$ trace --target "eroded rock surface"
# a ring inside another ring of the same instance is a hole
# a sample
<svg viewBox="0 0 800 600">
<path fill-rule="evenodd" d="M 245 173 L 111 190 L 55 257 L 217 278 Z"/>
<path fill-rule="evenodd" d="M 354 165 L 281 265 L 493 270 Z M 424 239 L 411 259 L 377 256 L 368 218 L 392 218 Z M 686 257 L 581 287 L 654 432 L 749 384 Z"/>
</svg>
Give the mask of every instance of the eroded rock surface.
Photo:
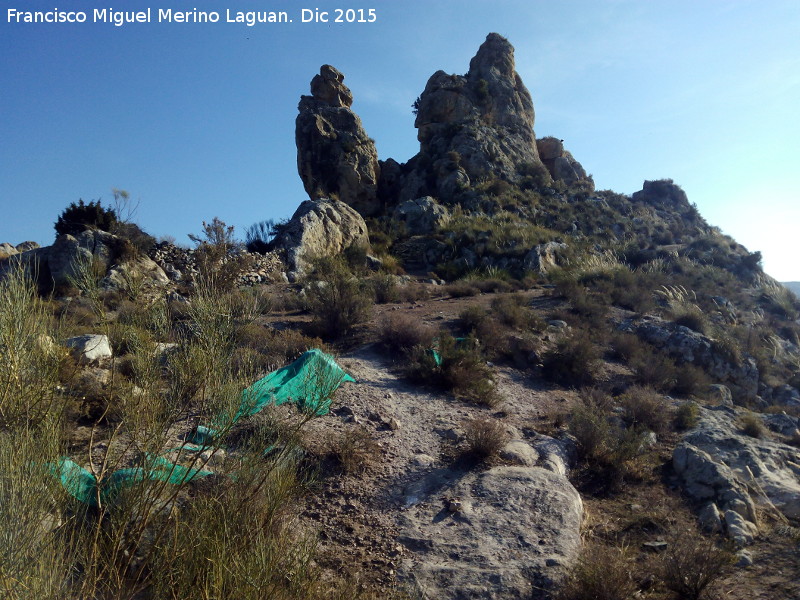
<svg viewBox="0 0 800 600">
<path fill-rule="evenodd" d="M 736 408 L 719 406 L 709 409 L 701 409 L 701 416 L 697 427 L 685 435 L 673 454 L 673 466 L 687 494 L 705 505 L 701 512 L 701 520 L 708 529 L 723 527 L 737 543 L 744 545 L 750 543 L 758 532 L 756 506 L 760 504 L 769 508 L 773 506 L 787 517 L 800 518 L 800 450 L 774 440 L 753 438 L 743 434 L 737 424 L 740 413 Z"/>
<path fill-rule="evenodd" d="M 296 137 L 298 170 L 306 191 L 311 199 L 336 197 L 366 216 L 377 214 L 381 207 L 377 199 L 377 193 L 380 170 L 374 141 L 367 136 L 360 119 L 351 109 L 353 95 L 343 82 L 345 76 L 330 65 L 323 65 L 311 83 L 312 96 L 302 96 L 299 105 L 299 114 L 296 120 Z"/>
<path fill-rule="evenodd" d="M 468 73 L 463 76 L 437 71 L 429 80 L 417 103 L 416 125 L 421 146 L 420 153 L 413 162 L 413 171 L 405 180 L 399 200 L 411 199 L 428 194 L 448 200 L 474 182 L 496 177 L 517 181 L 522 168 L 538 168 L 544 173 L 544 167 L 539 158 L 533 128 L 535 115 L 531 96 L 515 69 L 513 48 L 507 40 L 496 33 L 491 33 L 471 61 Z"/>
<path fill-rule="evenodd" d="M 482 472 L 469 472 L 447 489 L 445 497 L 426 497 L 422 488 L 418 503 L 401 516 L 402 532 L 398 540 L 412 552 L 399 571 L 425 598 L 452 599 L 527 598 L 540 591 L 550 589 L 562 579 L 566 568 L 574 562 L 580 548 L 580 527 L 583 511 L 580 496 L 564 475 L 540 467 L 522 466 L 498 466 Z"/>
</svg>

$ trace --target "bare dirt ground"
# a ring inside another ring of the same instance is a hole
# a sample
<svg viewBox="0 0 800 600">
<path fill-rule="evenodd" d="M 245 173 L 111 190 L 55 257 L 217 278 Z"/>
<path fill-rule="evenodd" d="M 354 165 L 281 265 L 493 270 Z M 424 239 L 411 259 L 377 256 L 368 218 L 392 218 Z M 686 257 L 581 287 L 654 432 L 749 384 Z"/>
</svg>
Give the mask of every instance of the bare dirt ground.
<svg viewBox="0 0 800 600">
<path fill-rule="evenodd" d="M 435 480 L 436 494 L 420 494 L 444 503 L 452 474 L 464 470 L 481 470 L 488 466 L 459 458 L 464 442 L 464 424 L 475 417 L 491 416 L 500 420 L 514 437 L 531 438 L 538 432 L 553 433 L 560 425 L 554 421 L 579 399 L 577 392 L 556 387 L 508 365 L 494 365 L 498 388 L 505 401 L 499 406 L 491 409 L 455 399 L 407 381 L 400 367 L 377 344 L 368 343 L 341 354 L 339 362 L 358 382 L 345 384 L 336 394 L 332 413 L 311 423 L 305 439 L 326 440 L 352 429 L 364 429 L 375 442 L 377 448 L 363 470 L 351 474 L 323 473 L 317 491 L 309 497 L 302 513 L 306 525 L 320 533 L 321 566 L 334 572 L 348 574 L 365 586 L 386 595 L 390 589 L 405 589 L 397 577 L 399 567 L 412 550 L 400 542 L 402 534 L 399 517 L 417 502 L 415 491 Z M 644 542 L 666 539 L 672 530 L 691 527 L 695 518 L 689 505 L 671 485 L 669 461 L 678 435 L 666 434 L 653 451 L 649 471 L 614 496 L 594 497 L 582 490 L 586 511 L 585 534 L 613 548 L 627 546 L 634 551 L 639 579 L 646 580 L 654 559 L 640 548 Z M 800 548 L 796 529 L 765 524 L 762 535 L 750 549 L 755 563 L 748 568 L 730 567 L 715 590 L 716 597 L 734 600 L 800 598 Z M 495 294 L 466 298 L 436 298 L 400 304 L 378 306 L 372 324 L 385 313 L 398 310 L 407 311 L 423 321 L 439 326 L 453 326 L 464 307 L 477 303 L 488 306 Z M 545 290 L 526 292 L 545 318 L 554 305 Z M 625 376 L 624 369 L 614 364 L 604 365 L 609 376 Z M 667 597 L 663 592 L 648 591 L 646 597 Z M 449 474 L 436 480 L 435 471 Z"/>
</svg>

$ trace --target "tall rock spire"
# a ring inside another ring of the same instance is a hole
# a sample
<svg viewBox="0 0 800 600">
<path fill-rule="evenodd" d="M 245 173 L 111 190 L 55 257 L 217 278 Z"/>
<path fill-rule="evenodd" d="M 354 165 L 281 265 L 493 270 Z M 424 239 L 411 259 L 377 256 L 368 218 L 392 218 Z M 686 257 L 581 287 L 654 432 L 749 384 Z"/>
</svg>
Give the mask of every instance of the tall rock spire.
<svg viewBox="0 0 800 600">
<path fill-rule="evenodd" d="M 353 101 L 352 93 L 343 82 L 345 76 L 331 65 L 323 65 L 311 82 L 311 96 L 302 96 L 299 105 L 299 114 L 296 120 L 296 138 L 298 171 L 310 199 L 337 197 L 366 217 L 375 214 L 381 209 L 376 199 L 379 174 L 378 156 L 374 143 L 364 131 L 361 120 L 350 108 Z"/>
</svg>

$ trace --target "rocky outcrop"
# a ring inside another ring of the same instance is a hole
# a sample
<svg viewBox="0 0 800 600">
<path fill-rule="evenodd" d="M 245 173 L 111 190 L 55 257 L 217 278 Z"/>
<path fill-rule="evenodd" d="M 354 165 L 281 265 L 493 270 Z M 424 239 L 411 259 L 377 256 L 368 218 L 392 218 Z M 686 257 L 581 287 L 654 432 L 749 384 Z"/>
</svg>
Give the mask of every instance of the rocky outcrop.
<svg viewBox="0 0 800 600">
<path fill-rule="evenodd" d="M 551 241 L 536 246 L 527 253 L 523 260 L 523 266 L 524 270 L 534 272 L 543 273 L 563 262 L 564 254 L 568 247 L 565 243 Z"/>
<path fill-rule="evenodd" d="M 524 170 L 544 169 L 538 155 L 534 133 L 534 108 L 530 94 L 515 69 L 513 48 L 507 40 L 496 33 L 491 33 L 470 63 L 469 71 L 465 76 L 451 75 L 439 70 L 430 79 L 415 105 L 417 112 L 415 124 L 421 146 L 420 154 L 410 163 L 412 169 L 402 186 L 400 201 L 430 194 L 446 201 L 471 184 L 497 177 L 516 182 Z"/>
<path fill-rule="evenodd" d="M 541 160 L 554 180 L 561 181 L 570 186 L 580 182 L 585 182 L 590 190 L 594 190 L 594 182 L 581 165 L 570 153 L 564 149 L 563 141 L 553 137 L 547 137 L 536 140 L 537 149 Z"/>
<path fill-rule="evenodd" d="M 52 246 L 33 248 L 11 256 L 7 262 L 11 265 L 20 264 L 35 275 L 40 284 L 51 283 L 57 285 L 67 285 L 78 273 L 79 266 L 83 263 L 91 265 L 93 269 L 105 274 L 114 259 L 121 242 L 120 238 L 100 230 L 86 230 L 75 236 L 65 234 L 58 237 Z"/>
<path fill-rule="evenodd" d="M 298 170 L 306 191 L 311 199 L 336 197 L 366 216 L 374 215 L 382 209 L 377 197 L 380 169 L 374 141 L 367 136 L 360 119 L 350 108 L 353 100 L 351 92 L 343 83 L 344 75 L 330 65 L 323 65 L 311 83 L 311 96 L 302 96 L 299 105 L 299 114 L 296 120 L 296 137 Z"/>
<path fill-rule="evenodd" d="M 620 328 L 624 330 L 636 333 L 639 337 L 683 363 L 689 363 L 699 367 L 706 371 L 712 379 L 729 387 L 735 401 L 741 403 L 757 400 L 759 381 L 759 372 L 754 359 L 745 356 L 740 359 L 727 355 L 723 346 L 717 343 L 713 339 L 678 324 L 666 321 L 654 316 L 646 316 L 640 319 L 623 323 Z"/>
<path fill-rule="evenodd" d="M 737 424 L 740 413 L 734 408 L 719 406 L 709 409 L 701 409 L 698 426 L 686 434 L 673 453 L 673 466 L 687 494 L 701 505 L 702 523 L 709 529 L 722 528 L 740 545 L 750 544 L 758 532 L 756 506 L 761 503 L 769 511 L 774 507 L 790 518 L 800 518 L 800 468 L 797 448 L 769 439 L 757 439 L 743 434 Z"/>
<path fill-rule="evenodd" d="M 405 224 L 406 230 L 410 235 L 420 235 L 434 232 L 448 223 L 450 219 L 450 212 L 431 197 L 427 196 L 403 202 L 394 209 L 393 218 L 399 222 Z"/>
<path fill-rule="evenodd" d="M 32 241 L 26 241 L 15 246 L 7 242 L 0 244 L 0 259 L 6 258 L 20 253 L 39 248 L 39 244 Z"/>
<path fill-rule="evenodd" d="M 289 222 L 283 227 L 273 243 L 274 247 L 285 253 L 286 262 L 290 272 L 290 278 L 295 278 L 307 272 L 313 259 L 328 256 L 335 256 L 352 247 L 369 248 L 369 239 L 366 225 L 360 214 L 342 201 L 327 199 L 303 201 Z"/>
<path fill-rule="evenodd" d="M 419 497 L 420 502 L 407 510 L 401 519 L 401 534 L 398 539 L 412 554 L 400 565 L 400 576 L 405 579 L 425 598 L 450 599 L 530 598 L 552 589 L 563 578 L 565 571 L 575 560 L 581 545 L 580 530 L 583 511 L 581 497 L 563 474 L 535 466 L 499 466 L 480 473 L 469 473 L 447 490 L 444 499 Z M 538 454 L 529 447 L 521 457 L 521 462 L 533 462 Z M 520 455 L 520 448 L 515 447 L 516 455 Z"/>
<path fill-rule="evenodd" d="M 658 210 L 665 211 L 676 214 L 685 214 L 693 209 L 684 190 L 670 179 L 662 179 L 664 180 L 644 181 L 642 190 L 636 192 L 632 194 L 631 198 L 633 202 L 641 202 L 652 206 Z"/>
</svg>

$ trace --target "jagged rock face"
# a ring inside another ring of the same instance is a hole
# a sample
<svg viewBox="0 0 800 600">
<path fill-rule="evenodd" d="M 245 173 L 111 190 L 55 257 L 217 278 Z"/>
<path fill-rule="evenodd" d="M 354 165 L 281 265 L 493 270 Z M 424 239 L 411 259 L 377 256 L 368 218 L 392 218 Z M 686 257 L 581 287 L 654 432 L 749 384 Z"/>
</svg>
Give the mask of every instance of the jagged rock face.
<svg viewBox="0 0 800 600">
<path fill-rule="evenodd" d="M 303 201 L 289 222 L 283 227 L 273 243 L 274 247 L 285 252 L 287 264 L 290 270 L 290 277 L 295 278 L 307 272 L 313 259 L 328 256 L 336 256 L 354 245 L 369 249 L 369 239 L 366 225 L 360 214 L 343 202 L 329 199 Z"/>
<path fill-rule="evenodd" d="M 299 114 L 296 120 L 296 135 L 298 170 L 306 191 L 311 199 L 336 197 L 366 216 L 375 215 L 381 208 L 377 195 L 380 168 L 374 142 L 365 133 L 360 119 L 350 108 L 353 99 L 350 90 L 343 83 L 344 76 L 332 66 L 323 64 L 319 74 L 312 79 L 311 86 L 312 96 L 302 96 L 299 105 Z"/>
<path fill-rule="evenodd" d="M 534 109 L 530 94 L 514 68 L 514 50 L 510 43 L 500 35 L 491 33 L 472 60 L 467 76 L 449 75 L 439 70 L 429 80 L 418 102 L 416 122 L 421 149 L 413 168 L 401 191 L 400 200 L 415 198 L 429 193 L 446 200 L 473 183 L 493 177 L 514 181 L 520 177 L 519 170 L 541 167 L 533 131 Z"/>
<path fill-rule="evenodd" d="M 569 186 L 581 181 L 586 181 L 592 191 L 594 188 L 594 183 L 582 166 L 569 152 L 564 149 L 563 141 L 553 137 L 546 137 L 537 140 L 536 143 L 539 156 L 552 178 L 557 181 L 562 181 Z"/>
</svg>

